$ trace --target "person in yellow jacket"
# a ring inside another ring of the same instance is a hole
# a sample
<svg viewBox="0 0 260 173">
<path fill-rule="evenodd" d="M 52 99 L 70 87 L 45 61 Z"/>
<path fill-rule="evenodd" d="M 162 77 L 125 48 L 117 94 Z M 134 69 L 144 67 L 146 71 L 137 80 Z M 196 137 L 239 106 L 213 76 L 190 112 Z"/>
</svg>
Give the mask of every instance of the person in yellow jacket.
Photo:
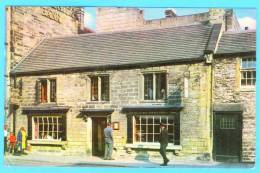
<svg viewBox="0 0 260 173">
<path fill-rule="evenodd" d="M 26 132 L 24 127 L 21 127 L 18 133 L 17 137 L 17 141 L 19 145 L 20 151 L 23 155 L 24 153 L 25 148 L 26 150 L 26 139 L 27 135 L 26 137 Z"/>
</svg>

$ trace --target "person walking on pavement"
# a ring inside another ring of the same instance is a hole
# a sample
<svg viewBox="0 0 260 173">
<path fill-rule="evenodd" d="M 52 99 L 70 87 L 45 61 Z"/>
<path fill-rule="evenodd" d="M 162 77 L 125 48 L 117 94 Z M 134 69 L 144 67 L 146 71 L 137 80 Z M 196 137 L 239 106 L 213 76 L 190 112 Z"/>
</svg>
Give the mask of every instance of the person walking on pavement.
<svg viewBox="0 0 260 173">
<path fill-rule="evenodd" d="M 7 142 L 8 138 L 7 140 L 8 136 L 8 127 L 6 124 L 4 127 L 4 155 L 7 151 Z"/>
<path fill-rule="evenodd" d="M 105 145 L 105 149 L 104 160 L 115 160 L 112 157 L 113 145 L 114 141 L 113 140 L 113 131 L 111 127 L 111 123 L 109 122 L 108 121 L 107 126 L 104 130 Z"/>
<path fill-rule="evenodd" d="M 160 165 L 162 166 L 167 166 L 167 165 L 169 161 L 169 160 L 166 155 L 166 150 L 168 143 L 168 132 L 165 124 L 161 123 L 160 124 L 160 129 L 161 129 L 159 141 L 160 143 L 160 153 L 163 158 L 164 162 L 164 163 Z"/>
</svg>

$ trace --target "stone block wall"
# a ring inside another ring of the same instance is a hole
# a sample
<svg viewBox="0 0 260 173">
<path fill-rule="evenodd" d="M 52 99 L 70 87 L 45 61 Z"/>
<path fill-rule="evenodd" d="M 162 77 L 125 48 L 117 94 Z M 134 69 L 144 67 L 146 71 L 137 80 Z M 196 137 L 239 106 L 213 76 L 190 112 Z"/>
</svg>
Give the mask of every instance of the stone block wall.
<svg viewBox="0 0 260 173">
<path fill-rule="evenodd" d="M 19 104 L 16 98 L 13 98 L 14 95 L 18 95 L 14 93 L 13 84 L 9 81 L 14 81 L 9 76 L 10 71 L 19 62 L 38 44 L 45 38 L 48 37 L 70 35 L 77 34 L 79 27 L 85 22 L 80 18 L 75 16 L 75 13 L 82 12 L 83 8 L 73 7 L 17 7 L 7 7 L 6 10 L 6 98 L 5 105 L 8 110 L 6 110 L 6 115 L 5 123 L 8 124 L 13 132 L 12 125 L 13 114 L 10 105 Z M 12 92 L 13 95 L 9 93 Z"/>
<path fill-rule="evenodd" d="M 9 28 L 7 28 L 8 35 L 11 37 L 9 40 L 8 44 L 10 44 L 10 50 L 13 54 L 10 58 L 11 61 L 10 68 L 12 68 L 38 43 L 45 37 L 53 37 L 53 36 L 77 34 L 78 32 L 79 23 L 84 21 L 80 21 L 76 18 L 74 13 L 81 10 L 80 8 L 44 7 L 7 7 L 7 15 L 11 15 L 6 22 L 10 23 Z"/>
<path fill-rule="evenodd" d="M 247 89 L 240 86 L 240 67 L 241 57 L 231 57 L 225 56 L 227 57 L 216 58 L 214 61 L 214 77 L 213 75 L 214 80 L 213 93 L 214 91 L 213 102 L 216 103 L 241 103 L 244 105 L 244 109 L 242 117 L 242 162 L 255 162 L 255 144 L 256 126 L 255 121 L 256 121 L 255 117 L 256 115 L 255 108 L 256 95 L 255 88 Z"/>
<path fill-rule="evenodd" d="M 202 23 L 222 23 L 227 27 L 223 27 L 227 30 L 240 30 L 239 25 L 236 18 L 233 13 L 233 10 L 226 11 L 223 9 L 211 9 L 207 12 L 194 14 L 190 15 L 169 17 L 162 18 L 158 19 L 146 20 L 144 18 L 144 14 L 145 10 L 141 10 L 137 8 L 119 8 L 114 7 L 114 8 L 97 8 L 96 31 L 97 33 L 102 32 L 126 31 L 132 30 L 149 29 L 155 29 L 167 27 L 179 26 L 195 24 Z"/>
<path fill-rule="evenodd" d="M 35 92 L 34 88 L 37 78 L 51 78 L 55 77 L 57 81 L 57 104 L 71 107 L 67 114 L 67 141 L 66 154 L 84 153 L 91 154 L 92 142 L 91 133 L 92 122 L 90 117 L 86 121 L 78 117 L 81 107 L 94 109 L 103 108 L 112 108 L 114 111 L 111 116 L 111 122 L 120 121 L 120 130 L 114 130 L 115 146 L 121 153 L 126 154 L 125 147 L 127 136 L 127 119 L 125 114 L 121 112 L 123 106 L 148 104 L 151 105 L 165 104 L 166 103 L 154 101 L 148 102 L 141 99 L 142 95 L 141 89 L 143 72 L 160 71 L 167 71 L 168 93 L 175 89 L 176 84 L 183 93 L 184 87 L 184 77 L 188 79 L 188 93 L 187 97 L 182 96 L 184 109 L 180 111 L 180 144 L 183 148 L 180 152 L 184 155 L 188 155 L 193 154 L 197 155 L 210 152 L 210 111 L 209 104 L 210 92 L 209 88 L 210 79 L 209 72 L 210 68 L 202 63 L 197 64 L 177 65 L 154 67 L 140 69 L 114 70 L 95 72 L 87 72 L 67 74 L 62 74 L 34 76 L 26 76 L 20 77 L 23 81 L 23 91 L 20 106 L 31 106 L 35 105 Z M 90 81 L 88 76 L 94 74 L 109 74 L 110 78 L 110 101 L 94 102 L 90 100 Z M 23 126 L 27 127 L 27 120 L 25 115 L 18 111 L 19 122 L 17 120 L 17 127 Z"/>
</svg>

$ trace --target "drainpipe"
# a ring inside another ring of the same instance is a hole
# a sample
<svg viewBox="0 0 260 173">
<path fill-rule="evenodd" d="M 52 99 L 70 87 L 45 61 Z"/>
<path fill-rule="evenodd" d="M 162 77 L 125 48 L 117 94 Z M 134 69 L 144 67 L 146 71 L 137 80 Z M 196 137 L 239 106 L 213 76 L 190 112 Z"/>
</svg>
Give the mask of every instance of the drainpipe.
<svg viewBox="0 0 260 173">
<path fill-rule="evenodd" d="M 210 144 L 211 148 L 211 152 L 212 154 L 211 158 L 213 161 L 214 157 L 213 159 L 214 139 L 214 135 L 213 133 L 214 129 L 213 125 L 214 127 L 214 113 L 213 109 L 214 103 L 214 95 L 213 97 L 214 93 L 214 54 L 216 53 L 220 39 L 221 38 L 223 33 L 225 30 L 225 25 L 222 24 L 221 27 L 217 40 L 214 50 L 212 53 L 212 57 L 211 68 L 210 66 L 211 70 L 211 93 L 210 91 L 211 97 L 210 101 L 211 103 L 210 109 L 211 117 L 210 115 L 211 121 L 210 128 L 211 146 Z"/>
</svg>

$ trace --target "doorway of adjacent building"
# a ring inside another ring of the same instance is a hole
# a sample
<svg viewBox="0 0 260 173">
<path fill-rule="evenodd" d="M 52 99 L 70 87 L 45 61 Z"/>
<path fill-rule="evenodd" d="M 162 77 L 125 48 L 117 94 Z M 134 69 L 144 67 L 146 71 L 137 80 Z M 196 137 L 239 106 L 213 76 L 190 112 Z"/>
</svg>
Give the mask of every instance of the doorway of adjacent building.
<svg viewBox="0 0 260 173">
<path fill-rule="evenodd" d="M 214 116 L 214 127 L 213 134 L 214 132 L 213 145 L 213 156 L 215 161 L 234 162 L 239 162 L 241 157 L 242 135 L 241 131 L 242 124 L 241 117 L 241 113 L 215 113 Z"/>
<path fill-rule="evenodd" d="M 104 128 L 106 128 L 107 122 L 107 118 L 105 117 L 93 117 L 92 120 L 92 155 L 95 156 L 104 156 L 105 147 L 104 136 Z"/>
</svg>

